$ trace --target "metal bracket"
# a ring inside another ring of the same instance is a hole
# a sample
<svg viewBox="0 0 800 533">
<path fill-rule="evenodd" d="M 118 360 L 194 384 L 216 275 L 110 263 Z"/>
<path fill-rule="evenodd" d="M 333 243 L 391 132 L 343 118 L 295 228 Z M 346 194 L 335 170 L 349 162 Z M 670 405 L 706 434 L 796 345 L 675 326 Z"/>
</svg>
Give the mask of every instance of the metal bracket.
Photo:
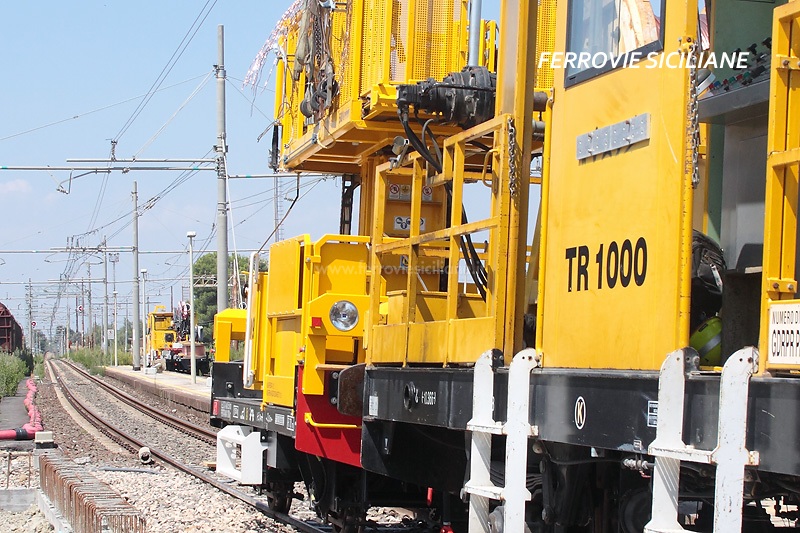
<svg viewBox="0 0 800 533">
<path fill-rule="evenodd" d="M 576 142 L 576 159 L 581 160 L 605 153 L 646 140 L 650 138 L 650 113 L 644 113 L 628 119 L 578 136 Z"/>
<path fill-rule="evenodd" d="M 775 291 L 781 293 L 792 294 L 796 294 L 797 281 L 793 279 L 789 278 L 768 278 L 768 286 L 770 291 Z"/>
<path fill-rule="evenodd" d="M 788 56 L 780 54 L 775 54 L 775 60 L 776 68 L 779 70 L 800 70 L 800 58 L 792 56 Z"/>
</svg>

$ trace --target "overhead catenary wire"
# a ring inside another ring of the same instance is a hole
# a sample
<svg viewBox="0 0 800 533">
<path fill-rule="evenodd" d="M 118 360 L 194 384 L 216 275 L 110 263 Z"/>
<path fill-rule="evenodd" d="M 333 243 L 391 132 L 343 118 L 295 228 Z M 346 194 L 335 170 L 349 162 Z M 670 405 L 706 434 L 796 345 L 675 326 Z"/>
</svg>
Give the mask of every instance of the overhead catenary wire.
<svg viewBox="0 0 800 533">
<path fill-rule="evenodd" d="M 237 224 L 240 225 L 249 220 L 258 213 L 270 205 L 271 205 L 272 199 L 264 200 L 264 205 L 263 205 L 243 219 Z M 300 186 L 300 190 L 306 187 L 312 187 L 316 186 L 320 182 L 325 181 L 333 176 L 325 176 L 305 183 Z M 303 194 L 304 197 L 310 190 Z M 274 188 L 269 190 L 274 192 Z M 240 209 L 245 206 L 239 206 Z M 255 205 L 254 203 L 249 205 Z M 273 236 L 271 234 L 270 238 Z"/>
<path fill-rule="evenodd" d="M 54 319 L 61 300 L 61 296 L 66 289 L 68 281 L 74 276 L 75 270 L 84 258 L 89 256 L 93 252 L 85 252 L 85 253 L 73 256 L 68 259 L 61 276 L 66 281 L 59 287 L 59 291 L 53 308 L 52 317 Z M 152 208 L 165 196 L 190 178 L 198 173 L 198 170 L 185 170 L 161 191 L 139 207 L 142 213 Z M 83 234 L 74 235 L 73 238 L 93 234 L 114 224 L 122 220 L 126 220 L 126 223 L 121 226 L 115 231 L 106 237 L 106 241 L 113 239 L 132 224 L 131 217 L 133 211 L 128 211 L 127 213 L 100 227 L 91 229 Z M 211 153 L 210 149 L 202 158 L 205 158 Z"/>
<path fill-rule="evenodd" d="M 215 71 L 211 70 L 206 75 L 204 78 L 186 99 L 170 117 L 142 147 L 134 154 L 133 158 L 136 158 L 150 146 L 184 108 L 205 86 L 211 78 Z"/>
<path fill-rule="evenodd" d="M 57 120 L 18 132 L 0 138 L 0 142 L 21 136 L 64 123 L 82 118 L 89 115 L 103 111 L 143 98 L 145 94 L 132 97 L 88 111 L 76 114 L 72 116 Z M 160 88 L 156 92 L 167 90 L 203 77 L 203 74 L 171 85 Z"/>
<path fill-rule="evenodd" d="M 308 194 L 320 181 L 325 181 L 325 177 L 320 179 L 307 191 L 301 195 L 299 193 L 300 187 L 299 183 L 300 177 L 298 173 L 295 197 L 283 217 L 276 226 L 260 247 L 257 253 L 261 252 L 272 237 L 282 225 L 285 221 L 298 201 Z"/>
<path fill-rule="evenodd" d="M 131 115 L 123 125 L 119 132 L 114 136 L 113 141 L 118 141 L 123 136 L 145 108 L 148 103 L 182 56 L 217 2 L 217 0 L 214 0 L 211 4 L 211 0 L 207 0 L 200 12 L 197 16 L 172 55 L 145 95 L 141 100 Z"/>
<path fill-rule="evenodd" d="M 231 77 L 226 75 L 226 80 L 230 86 L 234 88 L 251 106 L 251 110 L 254 109 L 264 117 L 269 120 L 271 118 L 257 106 L 255 104 L 255 99 L 248 98 L 246 94 L 238 87 L 230 81 Z"/>
<path fill-rule="evenodd" d="M 101 208 L 107 186 L 109 173 L 106 173 L 103 177 L 97 200 L 96 200 L 94 209 L 87 228 L 92 228 L 95 224 Z M 111 148 L 111 159 L 113 159 L 115 146 L 115 143 L 112 143 Z M 109 161 L 108 165 L 109 169 L 111 167 L 111 163 Z M 71 189 L 71 182 L 70 187 Z"/>
</svg>

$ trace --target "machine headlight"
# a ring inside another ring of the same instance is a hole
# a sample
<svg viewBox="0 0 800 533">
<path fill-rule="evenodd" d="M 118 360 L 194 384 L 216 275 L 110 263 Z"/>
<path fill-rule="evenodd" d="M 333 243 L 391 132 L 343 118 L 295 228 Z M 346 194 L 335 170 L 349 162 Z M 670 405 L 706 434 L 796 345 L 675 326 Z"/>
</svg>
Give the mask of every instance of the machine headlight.
<svg viewBox="0 0 800 533">
<path fill-rule="evenodd" d="M 329 315 L 332 325 L 337 329 L 344 332 L 352 330 L 357 325 L 359 318 L 357 307 L 352 302 L 345 300 L 341 300 L 332 305 Z"/>
</svg>

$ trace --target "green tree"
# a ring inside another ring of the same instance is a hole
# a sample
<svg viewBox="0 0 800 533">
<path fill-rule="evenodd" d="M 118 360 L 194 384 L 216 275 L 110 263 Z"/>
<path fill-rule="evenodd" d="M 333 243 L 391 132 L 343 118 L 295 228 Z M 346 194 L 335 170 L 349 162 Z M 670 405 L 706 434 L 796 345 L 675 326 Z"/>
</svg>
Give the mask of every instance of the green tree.
<svg viewBox="0 0 800 533">
<path fill-rule="evenodd" d="M 200 286 L 195 288 L 194 294 L 195 316 L 197 325 L 202 326 L 202 342 L 211 342 L 214 316 L 217 311 L 217 287 L 204 287 Z M 208 279 L 214 279 L 216 275 L 217 252 L 208 252 L 194 261 L 194 275 L 196 285 L 203 285 L 199 280 Z M 249 260 L 246 256 L 238 255 L 240 287 L 244 284 L 246 278 L 242 273 L 248 269 Z M 234 254 L 229 254 L 228 269 L 232 279 L 234 271 Z M 267 271 L 267 262 L 261 259 L 258 270 Z"/>
</svg>

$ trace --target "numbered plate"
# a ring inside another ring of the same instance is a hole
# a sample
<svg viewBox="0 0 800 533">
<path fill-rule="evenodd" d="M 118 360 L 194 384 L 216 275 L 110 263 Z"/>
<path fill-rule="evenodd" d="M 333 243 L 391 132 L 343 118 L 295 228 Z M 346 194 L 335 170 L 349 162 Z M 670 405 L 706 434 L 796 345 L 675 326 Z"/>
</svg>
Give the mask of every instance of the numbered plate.
<svg viewBox="0 0 800 533">
<path fill-rule="evenodd" d="M 770 365 L 800 365 L 800 302 L 795 300 L 790 303 L 772 303 L 769 308 L 769 330 L 767 342 L 767 360 Z"/>
</svg>

